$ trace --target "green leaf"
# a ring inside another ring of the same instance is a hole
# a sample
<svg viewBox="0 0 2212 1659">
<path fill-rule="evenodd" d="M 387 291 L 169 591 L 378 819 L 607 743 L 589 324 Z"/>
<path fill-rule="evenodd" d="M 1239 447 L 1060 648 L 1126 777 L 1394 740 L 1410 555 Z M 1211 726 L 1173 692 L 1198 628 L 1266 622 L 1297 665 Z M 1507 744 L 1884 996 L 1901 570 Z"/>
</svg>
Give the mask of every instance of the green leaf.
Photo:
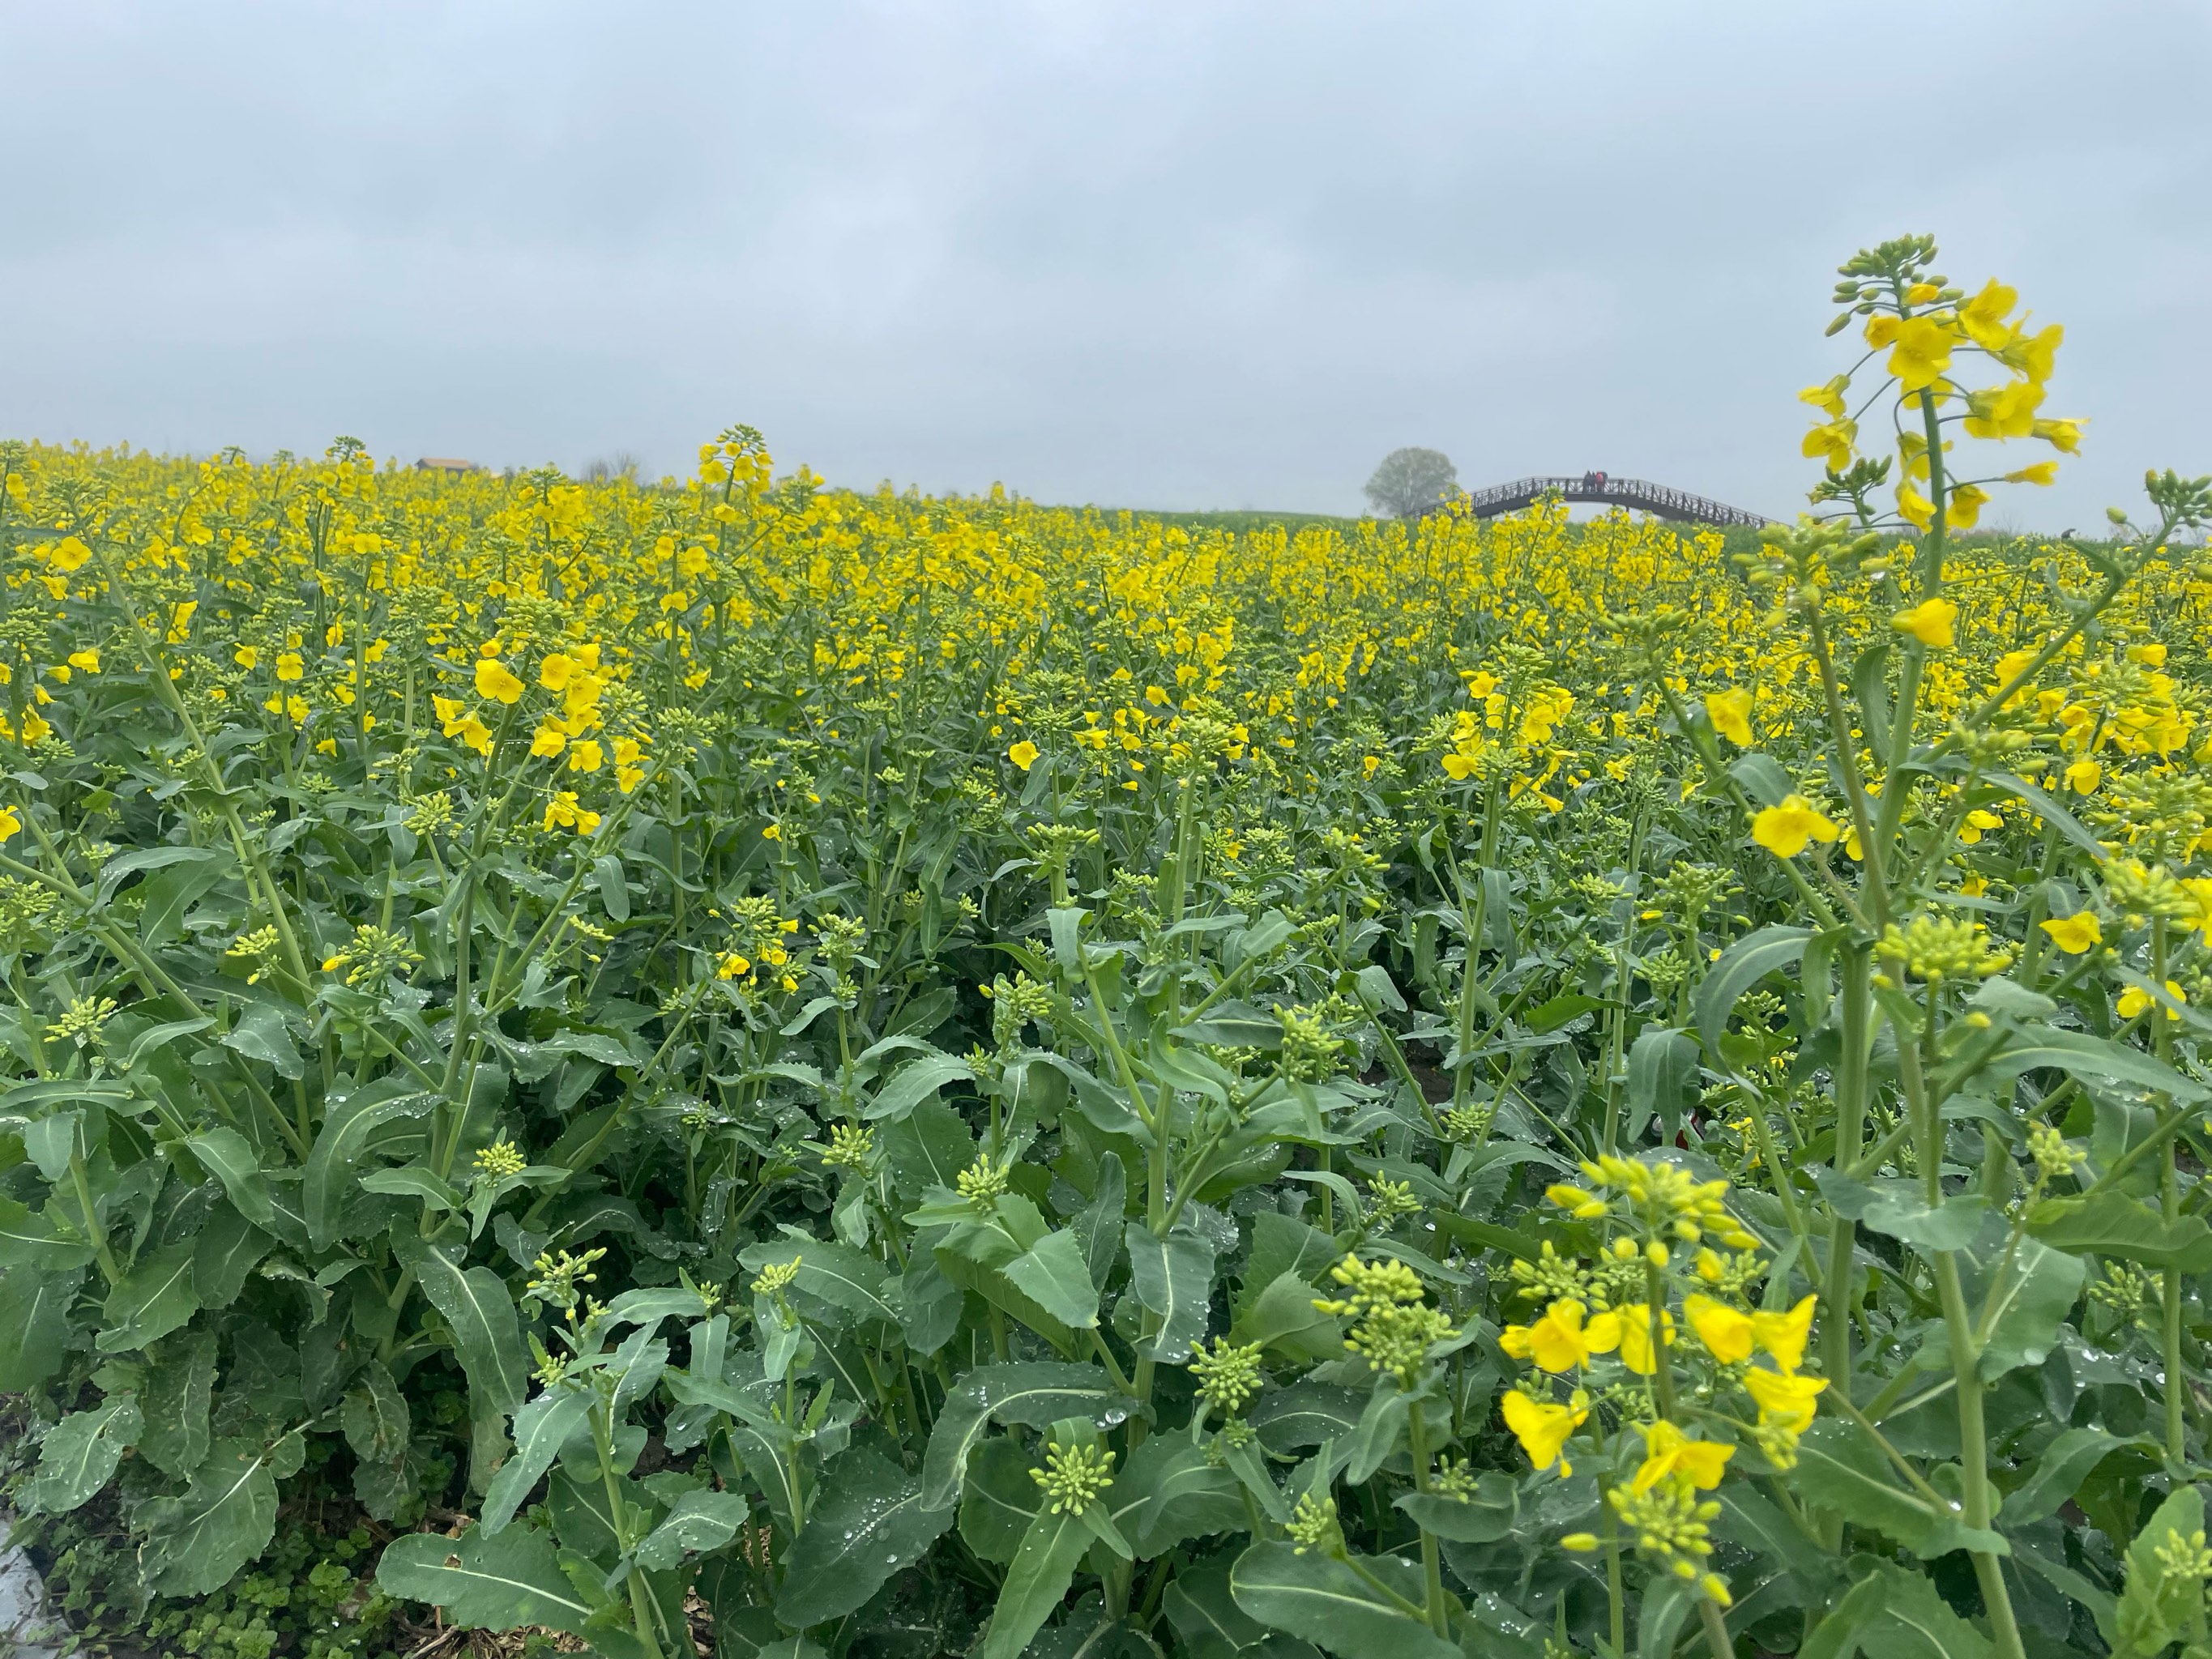
<svg viewBox="0 0 2212 1659">
<path fill-rule="evenodd" d="M 188 1137 L 184 1144 L 203 1166 L 221 1182 L 233 1205 L 247 1218 L 264 1228 L 270 1224 L 272 1215 L 269 1188 L 252 1146 L 236 1130 L 217 1125 Z"/>
<path fill-rule="evenodd" d="M 157 1468 L 175 1479 L 185 1479 L 205 1461 L 211 1446 L 210 1414 L 217 1358 L 217 1339 L 212 1331 L 193 1329 L 163 1345 L 162 1360 L 149 1370 L 140 1401 L 145 1421 L 137 1443 L 137 1452 Z"/>
<path fill-rule="evenodd" d="M 2003 1498 L 1999 1518 L 2008 1528 L 2024 1526 L 2051 1516 L 2073 1498 L 2096 1468 L 2112 1451 L 2139 1442 L 2122 1439 L 2094 1426 L 2064 1430 L 2036 1457 L 2026 1480 Z"/>
<path fill-rule="evenodd" d="M 1078 1514 L 1043 1509 L 1024 1534 L 1008 1568 L 981 1650 L 981 1659 L 1017 1659 L 1064 1598 L 1075 1570 L 1091 1545 L 1092 1534 Z"/>
<path fill-rule="evenodd" d="M 1962 1547 L 1969 1538 L 2004 1551 L 2002 1540 L 1987 1534 L 1971 1534 L 1948 1514 L 1940 1514 L 1917 1494 L 1899 1486 L 1881 1449 L 1863 1428 L 1849 1420 L 1821 1417 L 1801 1437 L 1795 1486 L 1806 1501 L 1828 1510 L 1850 1522 L 1877 1529 L 1926 1559 Z"/>
<path fill-rule="evenodd" d="M 490 1535 L 477 1527 L 457 1540 L 431 1533 L 409 1534 L 387 1545 L 377 1567 L 378 1585 L 390 1595 L 438 1604 L 450 1624 L 500 1631 L 532 1625 L 569 1632 L 580 1632 L 591 1612 L 560 1571 L 552 1542 L 544 1534 L 524 1527 Z"/>
<path fill-rule="evenodd" d="M 1644 1128 L 1656 1115 L 1666 1142 L 1671 1146 L 1677 1133 L 1687 1093 L 1696 1079 L 1698 1050 L 1695 1042 L 1681 1030 L 1648 1027 L 1638 1036 L 1628 1059 L 1627 1094 L 1631 1140 L 1639 1139 Z"/>
<path fill-rule="evenodd" d="M 386 1464 L 404 1454 L 411 1435 L 411 1419 L 407 1401 L 386 1365 L 373 1358 L 356 1374 L 341 1404 L 341 1425 L 349 1446 L 361 1462 Z"/>
<path fill-rule="evenodd" d="M 373 1170 L 358 1177 L 359 1189 L 370 1193 L 419 1199 L 430 1207 L 445 1212 L 460 1209 L 465 1201 L 463 1195 L 424 1164 L 412 1164 L 395 1168 Z"/>
<path fill-rule="evenodd" d="M 2201 1488 L 2185 1484 L 2171 1492 L 2135 1537 L 2127 1552 L 2127 1574 L 2117 1608 L 2117 1649 L 2123 1655 L 2152 1655 L 2179 1638 L 2191 1612 L 2201 1604 L 2202 1583 L 2194 1574 L 2167 1575 L 2158 1558 L 2160 1552 L 2188 1548 L 2205 1533 L 2204 1506 Z"/>
<path fill-rule="evenodd" d="M 1519 1497 L 1515 1481 L 1504 1475 L 1490 1472 L 1479 1477 L 1474 1493 L 1464 1498 L 1411 1492 L 1399 1496 L 1395 1504 L 1424 1529 L 1443 1539 L 1461 1543 L 1488 1543 L 1510 1535 L 1519 1517 Z"/>
<path fill-rule="evenodd" d="M 801 1265 L 794 1283 L 798 1290 L 862 1317 L 890 1324 L 900 1323 L 900 1313 L 887 1295 L 890 1270 L 875 1259 L 838 1242 L 787 1233 L 781 1237 L 753 1245 L 740 1254 L 740 1262 L 756 1274 L 766 1267 L 799 1260 Z"/>
<path fill-rule="evenodd" d="M 220 1042 L 246 1058 L 270 1065 L 288 1081 L 305 1077 L 305 1063 L 290 1033 L 283 1011 L 273 1002 L 256 1001 L 245 1005 L 232 1029 L 221 1036 Z"/>
<path fill-rule="evenodd" d="M 1141 1557 L 1158 1557 L 1189 1539 L 1243 1529 L 1249 1523 L 1237 1480 L 1228 1468 L 1211 1463 L 1205 1449 L 1182 1436 L 1155 1435 L 1141 1443 L 1116 1473 L 1109 1492 L 1115 1514 Z"/>
<path fill-rule="evenodd" d="M 948 1393 L 933 1429 L 922 1467 L 922 1504 L 928 1510 L 947 1508 L 957 1499 L 969 1456 L 994 1419 L 1041 1427 L 1064 1418 L 1083 1415 L 1119 1422 L 1133 1403 L 1111 1388 L 1105 1372 L 1097 1366 L 1045 1362 L 1030 1362 L 984 1367 L 969 1373 Z"/>
<path fill-rule="evenodd" d="M 88 1500 L 111 1480 L 124 1453 L 135 1443 L 143 1425 L 140 1407 L 134 1395 L 110 1395 L 96 1408 L 69 1413 L 47 1431 L 41 1443 L 38 1468 L 28 1489 L 25 1508 L 32 1513 L 60 1514 L 73 1510 Z"/>
<path fill-rule="evenodd" d="M 343 1208 L 355 1189 L 355 1176 L 377 1129 L 392 1119 L 425 1115 L 436 1105 L 440 1097 L 423 1091 L 402 1091 L 397 1084 L 380 1083 L 367 1085 L 331 1109 L 310 1151 L 302 1180 L 301 1199 L 311 1243 L 317 1250 L 328 1248 L 336 1239 Z"/>
<path fill-rule="evenodd" d="M 686 1553 L 702 1553 L 720 1548 L 750 1522 L 750 1502 L 740 1492 L 700 1489 L 681 1494 L 659 1524 L 636 1547 L 638 1564 L 652 1571 L 665 1571 L 678 1566 Z"/>
<path fill-rule="evenodd" d="M 94 1248 L 72 1233 L 63 1231 L 45 1212 L 34 1212 L 17 1200 L 0 1194 L 0 1267 L 12 1272 L 26 1269 L 40 1273 L 61 1273 L 89 1264 L 95 1255 Z"/>
<path fill-rule="evenodd" d="M 961 1490 L 958 1525 L 963 1538 L 979 1558 L 1003 1566 L 1011 1562 L 1020 1542 L 1043 1504 L 1041 1489 L 1031 1475 L 1035 1461 L 1016 1437 L 1004 1436 L 986 1439 L 971 1455 Z"/>
<path fill-rule="evenodd" d="M 1983 781 L 2014 795 L 2028 805 L 2047 823 L 2089 855 L 2093 860 L 2100 864 L 2107 854 L 2103 843 L 2066 808 L 2044 790 L 2010 773 L 1993 772 L 1983 775 Z"/>
<path fill-rule="evenodd" d="M 185 1324 L 201 1306 L 193 1276 L 195 1242 L 188 1240 L 161 1248 L 145 1255 L 111 1288 L 103 1308 L 104 1328 L 95 1340 L 98 1351 L 112 1353 L 141 1348 Z"/>
<path fill-rule="evenodd" d="M 1852 1646 L 1878 1659 L 1987 1659 L 1992 1649 L 1988 1639 L 1948 1606 L 1927 1575 L 1881 1562 L 1817 1629 L 1802 1653 L 1810 1655 L 1816 1641 L 1827 1659 L 1845 1659 Z M 1842 1638 L 1827 1635 L 1827 1626 L 1847 1613 L 1848 1620 Z"/>
<path fill-rule="evenodd" d="M 1098 1315 L 1098 1293 L 1080 1243 L 1070 1231 L 1057 1230 L 1045 1235 L 1021 1255 L 1006 1263 L 1000 1271 L 1018 1289 L 1070 1329 L 1095 1328 Z"/>
<path fill-rule="evenodd" d="M 1990 1331 L 1977 1368 L 1982 1380 L 1991 1382 L 2014 1368 L 2042 1364 L 2083 1286 L 2087 1267 L 2081 1258 L 2054 1250 L 2033 1237 L 2022 1239 L 2008 1265 L 2001 1247 L 1985 1250 L 1996 1266 L 1970 1274 L 1969 1291 L 1985 1299 L 1978 1320 Z"/>
<path fill-rule="evenodd" d="M 1230 1562 L 1218 1559 L 1179 1569 L 1163 1599 L 1162 1610 L 1193 1659 L 1226 1659 L 1239 1650 L 1257 1645 L 1268 1638 L 1267 1630 L 1237 1607 L 1230 1589 Z"/>
<path fill-rule="evenodd" d="M 1347 1436 L 1357 1427 L 1370 1398 L 1369 1393 L 1307 1378 L 1281 1391 L 1270 1391 L 1254 1405 L 1247 1418 L 1268 1451 L 1284 1454 Z"/>
<path fill-rule="evenodd" d="M 2178 1103 L 2212 1099 L 2212 1090 L 2179 1073 L 2148 1054 L 2088 1034 L 2042 1025 L 2029 1025 L 2021 1028 L 2021 1040 L 2000 1051 L 1987 1068 L 1996 1076 L 2011 1079 L 2033 1069 L 2057 1068 L 2087 1085 L 2112 1084 L 2164 1094 Z"/>
<path fill-rule="evenodd" d="M 1771 757 L 1759 751 L 1748 751 L 1739 756 L 1729 768 L 1731 775 L 1753 800 L 1762 806 L 1777 806 L 1795 789 L 1795 783 L 1785 769 Z"/>
<path fill-rule="evenodd" d="M 395 1237 L 394 1249 L 403 1266 L 413 1269 L 427 1297 L 447 1322 L 472 1390 L 500 1413 L 512 1413 L 523 1403 L 532 1368 L 522 1341 L 514 1304 L 505 1284 L 487 1267 L 472 1267 L 465 1273 L 440 1250 L 403 1232 Z"/>
<path fill-rule="evenodd" d="M 898 1193 L 915 1200 L 930 1186 L 953 1188 L 958 1173 L 974 1161 L 975 1136 L 959 1114 L 938 1098 L 926 1099 L 905 1116 L 878 1131 Z"/>
<path fill-rule="evenodd" d="M 1231 1331 L 1231 1340 L 1241 1345 L 1279 1346 L 1292 1358 L 1322 1360 L 1341 1352 L 1343 1344 L 1336 1319 L 1316 1308 L 1315 1285 L 1296 1271 L 1287 1270 L 1277 1275 L 1241 1314 Z"/>
<path fill-rule="evenodd" d="M 951 1505 L 927 1510 L 921 1502 L 921 1482 L 903 1475 L 883 1458 L 861 1447 L 846 1452 L 830 1468 L 821 1499 L 785 1555 L 784 1578 L 775 1604 L 779 1618 L 788 1626 L 802 1629 L 842 1617 L 861 1607 L 898 1571 L 919 1559 L 956 1519 Z"/>
<path fill-rule="evenodd" d="M 1551 997 L 1519 1017 L 1519 1024 L 1535 1035 L 1549 1035 L 1584 1015 L 1608 1006 L 1605 1000 L 1578 991 L 1570 991 Z"/>
<path fill-rule="evenodd" d="M 1699 984 L 1693 999 L 1697 1024 L 1708 1052 L 1718 1060 L 1720 1039 L 1725 1034 L 1728 1019 L 1738 1000 L 1769 974 L 1797 963 L 1813 935 L 1810 928 L 1770 925 L 1730 945 Z"/>
<path fill-rule="evenodd" d="M 62 1272 L 42 1272 L 18 1266 L 0 1275 L 0 1392 L 25 1392 L 45 1382 L 58 1370 L 65 1355 L 69 1332 L 68 1313 L 85 1278 L 82 1267 Z"/>
<path fill-rule="evenodd" d="M 1107 1151 L 1100 1158 L 1091 1201 L 1073 1218 L 1072 1230 L 1082 1249 L 1091 1282 L 1102 1291 L 1110 1279 L 1120 1256 L 1127 1200 L 1127 1181 L 1119 1152 Z"/>
<path fill-rule="evenodd" d="M 900 1121 L 950 1083 L 975 1078 L 969 1062 L 954 1055 L 934 1053 L 907 1064 L 884 1085 L 863 1111 L 862 1117 L 868 1121 Z"/>
<path fill-rule="evenodd" d="M 1125 1229 L 1133 1288 L 1140 1305 L 1155 1316 L 1156 1329 L 1150 1340 L 1135 1345 L 1139 1356 L 1178 1365 L 1188 1360 L 1194 1345 L 1206 1337 L 1215 1256 L 1212 1243 L 1179 1225 L 1163 1239 L 1141 1223 L 1131 1221 Z"/>
<path fill-rule="evenodd" d="M 219 1442 L 180 1496 L 150 1499 L 142 1505 L 137 1517 L 145 1539 L 142 1560 L 147 1583 L 162 1595 L 204 1595 L 228 1583 L 241 1567 L 261 1554 L 273 1537 L 277 1501 L 276 1483 L 261 1445 L 243 1439 Z"/>
<path fill-rule="evenodd" d="M 1254 1544 L 1239 1557 L 1231 1570 L 1230 1583 L 1236 1606 L 1256 1621 L 1315 1643 L 1345 1659 L 1455 1659 L 1460 1650 L 1443 1642 L 1427 1626 L 1382 1599 L 1346 1565 L 1315 1553 L 1298 1555 L 1289 1542 L 1270 1540 Z M 1388 1583 L 1387 1562 L 1369 1561 L 1365 1565 Z"/>
<path fill-rule="evenodd" d="M 1825 1168 L 1814 1175 L 1822 1194 L 1838 1214 L 1926 1251 L 1957 1251 L 1975 1238 L 1989 1212 L 1988 1200 L 1978 1193 L 1948 1198 L 1931 1206 L 1921 1182 L 1893 1178 L 1864 1183 Z"/>
<path fill-rule="evenodd" d="M 487 1534 L 495 1534 L 507 1526 L 520 1504 L 559 1455 L 562 1444 L 584 1426 L 594 1397 L 589 1387 L 572 1378 L 526 1402 L 514 1414 L 513 1425 L 514 1452 L 501 1466 L 484 1492 L 480 1524 Z"/>
<path fill-rule="evenodd" d="M 222 1309 L 234 1303 L 252 1270 L 277 1243 L 269 1233 L 253 1225 L 226 1201 L 216 1205 L 193 1243 L 192 1286 L 204 1308 Z"/>
<path fill-rule="evenodd" d="M 2052 1249 L 2125 1260 L 2158 1269 L 2174 1268 L 2190 1275 L 2212 1270 L 2212 1229 L 2201 1216 L 2187 1215 L 2168 1223 L 2160 1213 L 2117 1189 L 2108 1188 L 2086 1196 L 2044 1199 L 2027 1212 L 2027 1231 Z"/>
</svg>

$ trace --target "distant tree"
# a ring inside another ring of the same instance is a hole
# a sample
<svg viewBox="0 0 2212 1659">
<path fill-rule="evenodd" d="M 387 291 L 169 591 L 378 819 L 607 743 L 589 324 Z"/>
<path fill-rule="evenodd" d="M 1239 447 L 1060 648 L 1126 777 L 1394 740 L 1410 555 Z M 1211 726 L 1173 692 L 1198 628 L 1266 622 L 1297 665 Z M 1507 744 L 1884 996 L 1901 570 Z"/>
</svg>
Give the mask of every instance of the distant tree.
<svg viewBox="0 0 2212 1659">
<path fill-rule="evenodd" d="M 1364 493 L 1377 512 L 1401 518 L 1413 517 L 1447 499 L 1460 489 L 1454 464 L 1441 452 L 1420 447 L 1403 447 L 1393 452 L 1383 459 L 1364 487 Z"/>
</svg>

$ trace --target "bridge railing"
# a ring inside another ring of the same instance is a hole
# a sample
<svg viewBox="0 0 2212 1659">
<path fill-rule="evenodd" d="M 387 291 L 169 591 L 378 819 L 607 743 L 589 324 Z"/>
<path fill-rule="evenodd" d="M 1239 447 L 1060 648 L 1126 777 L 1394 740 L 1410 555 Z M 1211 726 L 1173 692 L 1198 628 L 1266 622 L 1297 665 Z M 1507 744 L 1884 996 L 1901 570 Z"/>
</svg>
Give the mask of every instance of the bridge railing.
<svg viewBox="0 0 2212 1659">
<path fill-rule="evenodd" d="M 1572 502 L 1595 502 L 1644 510 L 1672 520 L 1725 526 L 1759 526 L 1771 521 L 1763 515 L 1686 491 L 1640 479 L 1618 477 L 1601 472 L 1575 476 L 1533 476 L 1470 491 L 1455 503 L 1472 516 L 1482 519 L 1527 507 L 1548 495 Z"/>
</svg>

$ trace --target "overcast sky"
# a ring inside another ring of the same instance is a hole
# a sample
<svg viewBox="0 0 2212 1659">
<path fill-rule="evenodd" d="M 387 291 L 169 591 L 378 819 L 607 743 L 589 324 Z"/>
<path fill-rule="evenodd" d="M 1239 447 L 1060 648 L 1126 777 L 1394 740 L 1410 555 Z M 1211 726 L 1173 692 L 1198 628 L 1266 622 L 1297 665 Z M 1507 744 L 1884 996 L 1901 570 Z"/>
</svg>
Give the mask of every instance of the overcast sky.
<svg viewBox="0 0 2212 1659">
<path fill-rule="evenodd" d="M 1535 471 L 1607 468 L 1786 515 L 1811 481 L 1794 392 L 1843 365 L 1846 343 L 1821 339 L 1833 266 L 1863 243 L 1911 230 L 1936 233 L 1954 281 L 2000 274 L 2068 335 L 2047 411 L 2091 417 L 2084 456 L 2051 491 L 2007 491 L 1995 511 L 2021 527 L 2061 528 L 2136 498 L 2146 465 L 2212 471 L 2212 6 L 2118 0 L 1929 0 L 1909 9 L 1764 0 L 1457 0 L 1457 3 L 1073 0 L 868 3 L 143 3 L 0 0 L 0 435 L 317 453 L 340 431 L 404 460 L 425 453 L 570 468 L 623 449 L 665 472 L 731 421 L 762 427 L 781 467 L 803 460 L 840 483 L 976 490 L 995 481 L 1044 501 L 1354 512 L 1375 461 L 1403 443 L 1444 449 L 1470 486 Z"/>
</svg>

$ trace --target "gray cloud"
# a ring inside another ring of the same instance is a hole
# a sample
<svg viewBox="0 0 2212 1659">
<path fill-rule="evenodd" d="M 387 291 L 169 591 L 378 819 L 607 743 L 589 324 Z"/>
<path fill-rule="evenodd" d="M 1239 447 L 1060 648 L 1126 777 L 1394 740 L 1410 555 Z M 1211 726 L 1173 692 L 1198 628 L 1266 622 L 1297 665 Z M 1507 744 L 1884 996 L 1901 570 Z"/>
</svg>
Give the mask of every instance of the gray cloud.
<svg viewBox="0 0 2212 1659">
<path fill-rule="evenodd" d="M 1468 482 L 1602 465 L 1786 514 L 1808 483 L 1793 392 L 1841 366 L 1845 345 L 1820 339 L 1832 266 L 1861 243 L 1910 228 L 1936 231 L 1955 278 L 2000 273 L 2069 331 L 2051 407 L 2093 417 L 2087 455 L 2050 492 L 2011 492 L 1996 509 L 2020 525 L 2090 524 L 2153 464 L 2212 470 L 2203 201 L 2212 150 L 2195 103 L 2212 56 L 2212 15 L 2192 4 L 1954 0 L 1900 13 L 1741 0 L 1669 3 L 1018 3 L 201 5 L 0 3 L 10 88 L 0 140 L 14 160 L 0 205 L 0 432 L 182 448 L 316 449 L 343 429 L 389 454 L 459 453 L 520 465 L 633 449 L 668 471 L 728 420 L 763 426 L 778 456 L 864 487 L 879 479 L 1119 504 L 1352 510 L 1376 459 L 1406 441 L 1445 448 Z"/>
</svg>

